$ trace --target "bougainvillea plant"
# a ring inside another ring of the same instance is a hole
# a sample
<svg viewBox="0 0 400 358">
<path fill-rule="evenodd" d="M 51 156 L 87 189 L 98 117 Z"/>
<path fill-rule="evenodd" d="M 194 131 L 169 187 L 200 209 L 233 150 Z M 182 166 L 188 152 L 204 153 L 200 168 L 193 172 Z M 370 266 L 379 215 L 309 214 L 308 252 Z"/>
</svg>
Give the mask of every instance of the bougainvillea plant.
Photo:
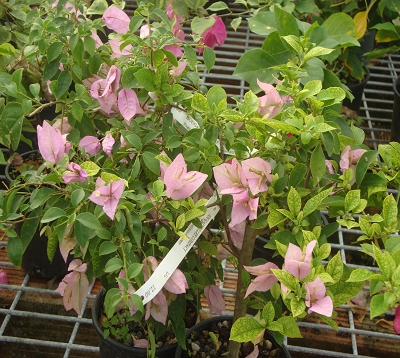
<svg viewBox="0 0 400 358">
<path fill-rule="evenodd" d="M 223 297 L 215 281 L 223 278 L 221 260 L 230 260 L 239 273 L 229 355 L 237 358 L 240 341 L 252 340 L 266 329 L 272 330 L 280 343 L 284 336 L 299 337 L 298 320 L 314 314 L 336 329 L 334 308 L 346 303 L 363 287 L 360 277 L 343 264 L 339 253 L 333 252 L 328 239 L 340 227 L 360 227 L 366 234 L 360 239 L 388 242 L 391 234 L 397 230 L 397 205 L 393 195 L 387 195 L 387 185 L 399 186 L 396 171 L 400 162 L 392 155 L 381 155 L 399 149 L 395 143 L 379 149 L 383 162 L 377 160 L 378 152 L 363 146 L 364 134 L 339 114 L 342 101 L 346 94 L 336 76 L 326 69 L 321 58 L 348 43 L 325 41 L 332 29 L 330 23 L 322 25 L 297 22 L 292 15 L 276 6 L 273 13 L 276 29 L 266 38 L 273 65 L 252 74 L 251 88 L 242 98 L 228 99 L 224 88 L 219 85 L 207 88 L 201 80 L 201 72 L 211 70 L 215 61 L 214 46 L 223 45 L 227 32 L 217 15 L 205 16 L 203 10 L 189 20 L 185 17 L 197 9 L 174 8 L 174 2 L 161 9 L 150 3 L 138 7 L 132 19 L 114 5 L 104 10 L 102 20 L 111 32 L 106 42 L 96 38 L 101 63 L 96 74 L 84 79 L 76 101 L 66 103 L 61 120 L 38 126 L 39 148 L 45 162 L 38 170 L 22 173 L 2 196 L 2 225 L 9 237 L 8 253 L 12 262 L 18 265 L 31 233 L 38 228 L 48 236 L 48 257 L 52 257 L 58 245 L 64 257 L 71 251 L 75 257 L 57 291 L 63 295 L 66 306 L 79 312 L 85 292 L 94 278 L 100 278 L 106 293 L 104 305 L 105 334 L 121 341 L 130 341 L 131 333 L 110 328 L 115 317 L 135 323 L 149 333 L 147 340 L 136 336 L 132 339 L 136 347 L 147 347 L 153 354 L 154 342 L 170 324 L 180 345 L 185 346 L 185 329 L 181 319 L 188 299 L 198 303 L 201 296 L 205 296 L 211 312 L 221 314 L 225 309 Z M 252 262 L 254 243 L 258 236 L 269 236 L 268 248 L 284 258 L 282 267 L 270 262 Z M 393 248 L 391 270 L 375 278 L 387 284 L 396 277 L 399 264 L 397 250 Z M 166 256 L 175 249 L 178 242 L 185 254 L 172 270 L 165 270 Z M 165 284 L 159 290 L 151 285 L 145 293 L 140 292 L 161 269 Z M 382 207 L 382 219 L 368 216 L 369 206 Z M 249 306 L 260 312 L 253 317 L 245 317 Z M 13 224 L 22 224 L 22 237 L 13 228 Z M 264 53 L 264 48 L 252 59 L 258 63 Z M 248 57 L 244 56 L 238 67 L 243 69 Z M 366 246 L 365 251 L 375 254 L 379 251 Z M 190 23 L 191 33 L 183 26 Z M 390 306 L 396 303 L 390 295 Z M 196 242 L 194 232 L 200 235 Z"/>
</svg>

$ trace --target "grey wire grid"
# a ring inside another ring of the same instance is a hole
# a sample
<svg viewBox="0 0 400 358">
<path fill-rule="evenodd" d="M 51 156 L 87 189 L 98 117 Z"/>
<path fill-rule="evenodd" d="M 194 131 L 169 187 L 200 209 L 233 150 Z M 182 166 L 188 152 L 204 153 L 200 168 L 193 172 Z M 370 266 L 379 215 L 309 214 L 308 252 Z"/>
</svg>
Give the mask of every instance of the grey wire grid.
<svg viewBox="0 0 400 358">
<path fill-rule="evenodd" d="M 19 307 L 22 295 L 57 295 L 52 290 L 27 286 L 32 280 L 27 274 L 21 285 L 0 285 L 1 289 L 15 292 L 15 296 L 10 307 L 4 308 L 0 299 L 0 358 L 7 358 L 2 353 L 5 349 L 5 345 L 24 345 L 32 347 L 32 352 L 41 347 L 48 350 L 44 356 L 61 357 L 90 357 L 98 355 L 98 346 L 81 343 L 82 330 L 92 323 L 88 312 L 91 301 L 96 297 L 92 294 L 93 284 L 90 288 L 86 299 L 83 304 L 81 316 L 72 316 L 66 312 L 54 314 L 27 311 Z M 393 97 L 393 83 L 400 74 L 400 55 L 396 54 L 370 65 L 371 76 L 364 93 L 360 116 L 364 119 L 360 127 L 365 130 L 368 145 L 375 149 L 381 143 L 387 143 L 389 139 Z M 312 348 L 303 340 L 296 341 L 290 340 L 285 342 L 293 357 L 362 357 L 369 358 L 374 357 L 381 358 L 383 353 L 373 347 L 380 340 L 384 340 L 385 344 L 393 347 L 390 353 L 385 352 L 386 358 L 400 357 L 400 336 L 386 331 L 365 330 L 358 328 L 352 311 L 349 306 L 343 306 L 347 319 L 347 327 L 340 327 L 337 336 L 348 337 L 350 344 L 344 350 L 334 345 L 330 338 L 324 338 L 327 345 L 323 348 Z M 235 66 L 241 55 L 248 49 L 261 46 L 263 38 L 251 33 L 243 22 L 237 31 L 228 31 L 228 38 L 224 46 L 216 49 L 217 61 L 211 73 L 204 73 L 203 78 L 205 86 L 222 85 L 228 95 L 242 97 L 248 89 L 244 81 L 231 75 Z M 62 342 L 54 340 L 51 334 L 44 338 L 39 335 L 29 339 L 21 328 L 18 335 L 7 335 L 7 329 L 14 321 L 27 317 L 34 320 L 54 321 L 56 325 L 67 322 L 73 325 L 71 332 Z M 354 252 L 359 249 L 350 243 L 351 237 L 361 233 L 356 230 L 350 230 L 340 229 L 337 239 L 332 245 L 334 249 L 340 250 L 343 261 L 351 267 L 370 267 L 363 265 L 348 263 L 347 258 L 349 252 Z M 329 327 L 318 323 L 299 322 L 301 328 L 322 332 L 333 330 Z M 369 341 L 373 348 L 360 348 L 360 341 Z M 0 261 L 0 267 L 6 270 L 12 266 L 9 262 Z M 224 288 L 224 283 L 220 283 L 225 294 L 235 294 L 234 290 Z M 0 241 L 0 249 L 5 249 L 6 241 Z M 12 357 L 28 357 L 31 355 L 19 355 L 17 351 Z M 229 275 L 232 270 L 226 267 L 224 272 Z M 128 13 L 134 9 L 128 7 Z M 394 313 L 388 312 L 389 317 Z"/>
</svg>

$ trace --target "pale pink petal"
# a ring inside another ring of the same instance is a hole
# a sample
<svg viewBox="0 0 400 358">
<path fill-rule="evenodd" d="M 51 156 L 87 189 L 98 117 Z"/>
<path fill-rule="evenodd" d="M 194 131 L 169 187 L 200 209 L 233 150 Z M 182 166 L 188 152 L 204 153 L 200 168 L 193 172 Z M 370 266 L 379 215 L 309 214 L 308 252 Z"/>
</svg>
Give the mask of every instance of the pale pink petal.
<svg viewBox="0 0 400 358">
<path fill-rule="evenodd" d="M 8 280 L 7 273 L 2 269 L 0 269 L 0 284 L 8 284 Z"/>
<path fill-rule="evenodd" d="M 74 181 L 85 182 L 88 176 L 87 172 L 83 169 L 77 164 L 71 161 L 67 168 L 67 172 L 62 176 L 63 181 L 67 184 L 68 184 Z"/>
<path fill-rule="evenodd" d="M 394 328 L 398 335 L 399 333 L 400 335 L 400 304 L 396 309 L 395 314 L 394 323 L 393 321 Z"/>
<path fill-rule="evenodd" d="M 339 163 L 341 170 L 344 171 L 350 168 L 350 150 L 351 150 L 350 146 L 346 146 L 344 150 L 341 155 L 341 159 Z"/>
<path fill-rule="evenodd" d="M 333 316 L 332 315 L 333 309 L 333 303 L 331 297 L 327 296 L 324 297 L 319 299 L 315 301 L 307 311 L 309 314 L 313 312 L 329 317 Z"/>
<path fill-rule="evenodd" d="M 149 302 L 151 306 L 150 311 L 151 316 L 157 321 L 165 325 L 166 323 L 168 312 L 168 304 L 165 296 L 163 292 L 161 290 L 153 299 L 151 302 Z"/>
<path fill-rule="evenodd" d="M 110 6 L 104 13 L 102 17 L 103 20 L 108 28 L 115 31 L 116 32 L 122 34 L 127 33 L 129 30 L 130 19 L 128 15 L 123 11 L 114 6 Z"/>
<path fill-rule="evenodd" d="M 176 294 L 180 294 L 185 293 L 188 286 L 185 275 L 184 276 L 183 272 L 178 269 L 176 269 L 167 281 L 164 286 L 165 289 L 170 292 Z"/>
<path fill-rule="evenodd" d="M 130 124 L 130 120 L 137 114 L 144 114 L 144 112 L 140 106 L 140 104 L 136 92 L 131 89 L 122 89 L 118 95 L 118 108 L 121 114 L 128 125 Z"/>
<path fill-rule="evenodd" d="M 165 172 L 164 177 L 164 182 L 166 187 L 167 195 L 170 198 L 177 200 L 186 198 L 193 194 L 204 182 L 207 178 L 207 175 L 199 172 L 193 171 L 187 173 L 187 167 L 182 154 L 179 154 L 174 160 L 168 167 Z"/>
<path fill-rule="evenodd" d="M 87 296 L 89 287 L 89 282 L 87 276 L 84 274 L 79 273 L 77 276 L 76 284 L 72 287 L 71 298 L 72 302 L 72 306 L 79 316 L 80 315 L 82 306 Z"/>
<path fill-rule="evenodd" d="M 250 198 L 247 191 L 241 192 L 243 193 L 233 195 L 233 202 L 231 214 L 231 221 L 229 225 L 234 226 L 241 223 L 249 217 L 249 220 L 253 220 L 257 217 L 257 213 L 258 205 L 259 198 Z"/>
<path fill-rule="evenodd" d="M 204 291 L 210 311 L 211 314 L 214 314 L 221 315 L 222 313 L 225 309 L 225 301 L 223 297 L 222 293 L 219 287 L 215 285 L 205 286 Z"/>
<path fill-rule="evenodd" d="M 61 132 L 61 134 L 68 134 L 72 129 L 71 125 L 68 123 L 68 119 L 66 117 L 62 118 L 58 118 L 51 126 Z"/>
<path fill-rule="evenodd" d="M 115 141 L 112 135 L 111 134 L 107 134 L 104 138 L 102 144 L 103 151 L 111 158 L 112 158 L 112 150 L 115 143 Z"/>
<path fill-rule="evenodd" d="M 271 119 L 275 117 L 275 116 L 279 114 L 282 108 L 282 100 L 278 92 L 273 85 L 266 83 L 262 82 L 257 79 L 257 83 L 261 89 L 265 92 L 266 95 L 259 98 L 260 106 L 258 112 L 263 116 L 268 115 L 268 118 Z"/>
<path fill-rule="evenodd" d="M 259 349 L 257 344 L 256 346 L 255 344 L 254 349 L 250 354 L 245 357 L 246 358 L 258 358 L 259 354 Z"/>
<path fill-rule="evenodd" d="M 332 163 L 329 160 L 325 160 L 325 163 L 328 169 L 329 174 L 333 174 L 335 173 L 334 170 Z"/>
<path fill-rule="evenodd" d="M 182 74 L 185 69 L 187 65 L 187 62 L 183 61 L 181 61 L 179 62 L 177 67 L 173 66 L 172 65 L 171 72 L 173 76 L 174 77 L 178 77 Z"/>
<path fill-rule="evenodd" d="M 56 164 L 61 161 L 65 153 L 65 143 L 63 138 L 61 132 L 51 126 L 47 121 L 43 121 L 43 126 L 37 125 L 38 144 L 39 150 L 43 158 L 47 161 L 53 164 Z"/>
<path fill-rule="evenodd" d="M 82 262 L 80 259 L 75 259 L 69 264 L 68 271 L 74 271 L 82 273 L 85 273 L 87 269 L 87 264 Z"/>
<path fill-rule="evenodd" d="M 106 201 L 103 207 L 104 212 L 113 220 L 115 215 L 119 200 L 124 190 L 124 184 L 125 186 L 124 180 L 120 180 L 115 182 L 111 182 L 108 186 L 110 187 L 111 194 L 110 199 Z"/>
<path fill-rule="evenodd" d="M 261 292 L 265 292 L 269 290 L 273 285 L 274 283 L 278 282 L 277 278 L 271 273 L 267 274 L 256 277 L 251 283 L 247 289 L 245 297 L 246 297 L 250 294 L 255 291 Z"/>
<path fill-rule="evenodd" d="M 271 269 L 279 269 L 279 267 L 275 264 L 271 262 L 267 262 L 267 263 L 261 265 L 253 266 L 243 266 L 247 272 L 248 272 L 253 275 L 257 276 L 261 276 L 267 274 L 272 274 Z"/>
<path fill-rule="evenodd" d="M 79 143 L 79 146 L 83 147 L 88 154 L 93 155 L 94 155 L 100 150 L 101 146 L 100 140 L 96 137 L 92 136 L 84 136 Z"/>
<path fill-rule="evenodd" d="M 76 238 L 74 237 L 70 237 L 66 238 L 63 238 L 60 245 L 60 251 L 63 258 L 66 263 L 67 261 L 69 252 L 76 246 L 77 242 Z"/>
<path fill-rule="evenodd" d="M 220 165 L 213 168 L 214 177 L 217 184 L 220 189 L 222 194 L 237 194 L 241 193 L 246 190 L 246 187 L 248 184 L 245 174 L 242 167 L 236 159 L 237 158 L 233 158 L 232 163 L 224 163 Z"/>
<path fill-rule="evenodd" d="M 133 347 L 138 348 L 147 348 L 148 346 L 148 340 L 146 339 L 135 339 L 133 335 L 132 334 L 133 343 Z"/>
<path fill-rule="evenodd" d="M 271 182 L 273 178 L 271 174 L 271 167 L 269 163 L 261 158 L 257 157 L 255 158 L 251 158 L 243 161 L 242 166 L 243 170 L 248 181 L 248 184 L 253 195 L 255 195 L 261 192 L 264 192 L 268 190 L 268 186 L 266 182 Z"/>
<path fill-rule="evenodd" d="M 117 57 L 124 56 L 130 56 L 132 55 L 131 48 L 132 50 L 132 45 L 129 44 L 126 46 L 121 50 L 121 46 L 122 42 L 118 40 L 114 39 L 108 41 L 113 52 Z"/>
<path fill-rule="evenodd" d="M 233 226 L 232 225 L 231 223 L 229 224 L 230 236 L 232 242 L 237 248 L 241 249 L 242 247 L 244 236 L 246 224 L 246 220 L 242 222 Z"/>
<path fill-rule="evenodd" d="M 92 30 L 91 38 L 95 41 L 95 44 L 96 48 L 97 48 L 103 45 L 103 43 L 99 36 L 95 30 Z"/>
</svg>

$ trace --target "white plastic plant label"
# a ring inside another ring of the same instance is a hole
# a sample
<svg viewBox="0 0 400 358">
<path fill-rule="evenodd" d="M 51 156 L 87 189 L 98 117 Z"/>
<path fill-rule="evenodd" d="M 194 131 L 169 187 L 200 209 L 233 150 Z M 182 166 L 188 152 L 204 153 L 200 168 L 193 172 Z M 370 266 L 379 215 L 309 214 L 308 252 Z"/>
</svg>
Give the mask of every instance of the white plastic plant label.
<svg viewBox="0 0 400 358">
<path fill-rule="evenodd" d="M 163 287 L 169 278 L 192 247 L 198 238 L 213 218 L 215 217 L 219 210 L 219 205 L 211 205 L 216 202 L 217 198 L 216 191 L 207 203 L 208 208 L 205 214 L 200 219 L 202 227 L 198 228 L 191 223 L 185 231 L 187 237 L 186 239 L 180 238 L 179 239 L 159 265 L 145 284 L 134 293 L 140 296 L 145 304 L 152 300 Z"/>
</svg>

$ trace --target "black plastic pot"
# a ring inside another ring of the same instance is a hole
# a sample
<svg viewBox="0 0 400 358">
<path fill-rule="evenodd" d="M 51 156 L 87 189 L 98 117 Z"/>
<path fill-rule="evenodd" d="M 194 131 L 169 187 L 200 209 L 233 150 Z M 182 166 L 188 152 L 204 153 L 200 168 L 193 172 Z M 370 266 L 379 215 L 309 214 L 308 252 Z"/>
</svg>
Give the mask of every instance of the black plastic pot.
<svg viewBox="0 0 400 358">
<path fill-rule="evenodd" d="M 278 267 L 282 267 L 284 262 L 284 258 L 282 256 L 278 255 L 274 257 L 273 258 L 274 250 L 268 249 L 264 247 L 267 243 L 268 243 L 269 239 L 261 237 L 257 237 L 256 239 L 252 257 L 252 260 L 260 258 L 276 264 Z"/>
<path fill-rule="evenodd" d="M 137 348 L 125 345 L 109 337 L 105 340 L 103 330 L 99 323 L 99 320 L 105 297 L 105 291 L 101 290 L 96 297 L 92 311 L 92 319 L 94 327 L 99 338 L 100 358 L 147 358 L 147 350 L 143 348 Z M 178 345 L 174 344 L 172 345 L 164 346 L 156 349 L 156 358 L 174 358 L 176 349 Z"/>
<path fill-rule="evenodd" d="M 354 111 L 358 113 L 360 111 L 362 100 L 363 93 L 367 83 L 370 77 L 370 73 L 368 69 L 366 69 L 366 74 L 364 78 L 361 82 L 353 84 L 347 84 L 348 87 L 352 93 L 354 97 L 353 101 L 351 101 L 347 98 L 346 97 L 343 101 L 343 106 L 345 106 Z"/>
<path fill-rule="evenodd" d="M 226 321 L 231 322 L 233 318 L 230 316 L 216 316 L 200 322 L 187 331 L 186 338 L 190 337 L 193 332 L 200 332 L 210 327 L 212 324 Z M 291 358 L 290 353 L 284 345 L 280 346 L 278 344 L 274 338 L 273 334 L 269 331 L 265 331 L 264 338 L 268 340 L 272 343 L 272 348 L 281 348 L 282 353 L 285 358 Z M 176 348 L 175 358 L 185 358 L 184 351 L 179 345 L 177 349 Z"/>
<path fill-rule="evenodd" d="M 398 77 L 393 86 L 394 94 L 393 111 L 392 116 L 391 131 L 391 135 L 390 140 L 393 141 L 400 142 L 400 77 Z"/>
</svg>

